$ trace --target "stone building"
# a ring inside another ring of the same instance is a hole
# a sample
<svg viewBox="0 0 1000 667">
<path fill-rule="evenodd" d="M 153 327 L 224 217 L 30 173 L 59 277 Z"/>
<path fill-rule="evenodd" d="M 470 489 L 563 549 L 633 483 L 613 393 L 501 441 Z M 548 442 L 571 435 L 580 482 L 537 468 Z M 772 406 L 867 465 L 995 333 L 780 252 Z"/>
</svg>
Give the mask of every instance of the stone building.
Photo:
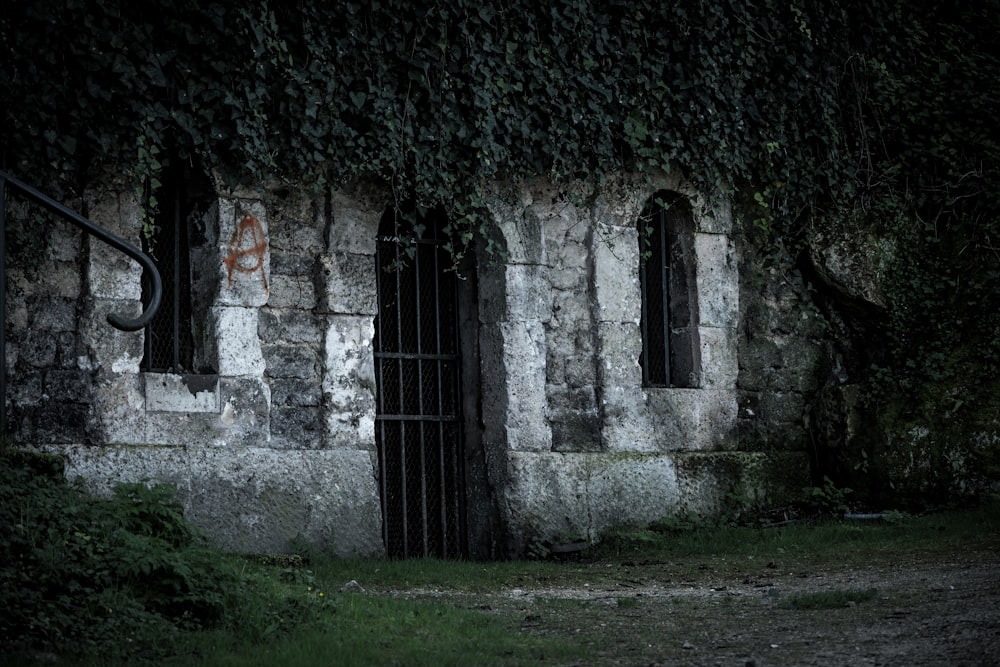
<svg viewBox="0 0 1000 667">
<path fill-rule="evenodd" d="M 412 211 L 423 233 L 418 240 L 399 218 L 390 192 L 369 186 L 317 195 L 288 189 L 228 191 L 190 170 L 165 182 L 156 234 L 145 244 L 164 275 L 165 301 L 149 330 L 126 334 L 107 325 L 107 313 L 138 313 L 142 308 L 142 273 L 137 264 L 96 240 L 55 222 L 39 255 L 10 257 L 7 329 L 8 425 L 18 443 L 64 454 L 69 476 L 81 476 L 99 493 L 122 481 L 170 482 L 191 518 L 225 549 L 276 553 L 309 545 L 343 555 L 503 557 L 525 553 L 533 541 L 596 540 L 607 527 L 686 513 L 715 514 L 746 503 L 762 503 L 808 484 L 804 421 L 824 373 L 819 327 L 780 272 L 762 270 L 721 196 L 696 192 L 678 176 L 609 187 L 585 201 L 538 180 L 494 201 L 487 210 L 498 251 L 473 250 L 455 266 L 442 231 L 444 211 Z M 93 189 L 78 206 L 93 222 L 137 243 L 143 238 L 141 210 L 132 187 Z"/>
</svg>

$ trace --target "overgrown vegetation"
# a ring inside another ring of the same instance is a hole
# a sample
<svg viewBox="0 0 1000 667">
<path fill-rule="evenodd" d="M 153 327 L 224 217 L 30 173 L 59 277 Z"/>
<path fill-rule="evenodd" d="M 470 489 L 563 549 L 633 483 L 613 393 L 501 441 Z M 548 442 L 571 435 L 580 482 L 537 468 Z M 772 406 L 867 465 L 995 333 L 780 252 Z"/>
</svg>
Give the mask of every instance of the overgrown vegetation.
<svg viewBox="0 0 1000 667">
<path fill-rule="evenodd" d="M 590 655 L 576 634 L 532 633 L 534 616 L 516 605 L 508 613 L 475 602 L 475 595 L 493 595 L 512 589 L 615 586 L 637 562 L 669 563 L 671 576 L 690 582 L 705 572 L 737 576 L 749 569 L 780 567 L 859 566 L 882 558 L 892 563 L 995 549 L 1000 533 L 999 505 L 993 501 L 972 512 L 904 518 L 894 522 L 855 524 L 836 522 L 765 529 L 664 521 L 645 527 L 622 527 L 606 533 L 601 544 L 567 560 L 484 563 L 425 560 L 310 560 L 295 555 L 278 558 L 239 558 L 205 548 L 165 487 L 123 486 L 111 499 L 93 499 L 63 480 L 58 458 L 5 450 L 0 459 L 0 661 L 7 665 L 62 664 L 103 666 L 144 664 L 263 665 L 356 665 L 567 664 Z M 781 604 L 794 609 L 833 609 L 870 600 L 868 590 L 837 589 L 821 594 L 782 597 Z M 616 599 L 618 614 L 639 612 L 644 602 L 631 596 Z M 446 596 L 426 602 L 405 597 L 420 591 L 459 594 L 459 602 Z M 540 601 L 542 611 L 560 601 Z"/>
<path fill-rule="evenodd" d="M 391 187 L 399 200 L 448 210 L 457 254 L 476 237 L 492 238 L 481 205 L 506 184 L 543 175 L 563 184 L 597 185 L 610 175 L 680 170 L 705 192 L 732 195 L 740 217 L 765 248 L 801 250 L 807 229 L 861 218 L 876 236 L 892 238 L 878 335 L 855 342 L 872 348 L 873 365 L 860 370 L 875 428 L 864 452 L 871 467 L 859 471 L 858 491 L 937 496 L 981 490 L 999 469 L 995 404 L 1000 366 L 1000 131 L 994 122 L 1000 61 L 991 45 L 1000 27 L 999 0 L 975 0 L 954 6 L 930 1 L 698 0 L 593 3 L 585 0 L 478 2 L 253 2 L 238 3 L 12 0 L 0 17 L 0 94 L 6 101 L 0 121 L 0 167 L 59 196 L 71 197 L 110 169 L 155 199 L 160 174 L 170 160 L 195 161 L 232 181 L 305 183 L 318 189 L 370 179 Z"/>
<path fill-rule="evenodd" d="M 112 499 L 94 499 L 63 479 L 61 462 L 55 457 L 7 449 L 0 450 L 0 663 L 36 664 L 58 659 L 60 664 L 129 665 L 140 662 L 192 664 L 207 660 L 209 664 L 327 664 L 382 665 L 388 649 L 398 664 L 514 664 L 541 656 L 573 653 L 567 644 L 512 636 L 503 625 L 483 615 L 438 605 L 368 598 L 314 574 L 299 557 L 249 560 L 223 554 L 203 544 L 200 534 L 185 520 L 169 486 L 119 485 Z"/>
<path fill-rule="evenodd" d="M 179 630 L 212 627 L 222 620 L 240 580 L 236 569 L 203 544 L 197 533 L 186 522 L 168 487 L 149 487 L 139 484 L 118 486 L 112 499 L 100 500 L 87 497 L 80 489 L 64 481 L 58 459 L 4 449 L 0 453 L 0 644 L 17 649 L 72 646 L 114 654 L 124 649 L 153 650 L 155 646 L 167 646 Z"/>
</svg>

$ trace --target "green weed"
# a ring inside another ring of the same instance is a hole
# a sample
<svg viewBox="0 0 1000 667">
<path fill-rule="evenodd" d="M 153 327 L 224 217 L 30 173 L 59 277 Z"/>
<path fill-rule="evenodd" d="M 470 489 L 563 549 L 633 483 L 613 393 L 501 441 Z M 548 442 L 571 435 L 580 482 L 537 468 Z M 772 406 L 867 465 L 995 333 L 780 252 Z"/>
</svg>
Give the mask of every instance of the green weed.
<svg viewBox="0 0 1000 667">
<path fill-rule="evenodd" d="M 853 590 L 839 589 L 812 593 L 793 594 L 784 600 L 783 605 L 794 609 L 811 610 L 819 610 L 843 608 L 873 599 L 877 593 L 875 589 L 861 590 Z"/>
</svg>

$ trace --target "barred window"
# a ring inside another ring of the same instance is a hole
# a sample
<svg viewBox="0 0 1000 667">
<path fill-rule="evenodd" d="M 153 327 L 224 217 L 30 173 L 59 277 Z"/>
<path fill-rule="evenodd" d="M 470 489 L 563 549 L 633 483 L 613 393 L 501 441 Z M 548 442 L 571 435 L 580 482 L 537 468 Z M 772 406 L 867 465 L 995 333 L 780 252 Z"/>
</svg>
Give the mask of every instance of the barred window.
<svg viewBox="0 0 1000 667">
<path fill-rule="evenodd" d="M 199 289 L 199 282 L 207 282 L 197 274 L 206 270 L 197 266 L 206 245 L 206 211 L 211 208 L 211 188 L 204 175 L 175 158 L 174 167 L 166 169 L 161 178 L 161 185 L 155 192 L 158 204 L 153 235 L 142 235 L 142 250 L 151 256 L 161 275 L 163 288 L 161 306 L 145 330 L 144 355 L 141 365 L 142 371 L 181 374 L 215 372 L 203 349 L 208 318 L 207 311 L 211 301 L 211 290 Z M 142 299 L 145 307 L 150 297 L 149 282 L 144 279 Z"/>
<path fill-rule="evenodd" d="M 673 192 L 662 191 L 655 194 L 646 204 L 638 222 L 642 300 L 641 327 L 642 341 L 641 364 L 644 387 L 698 387 L 700 379 L 700 356 L 696 318 L 697 302 L 693 240 L 693 216 L 690 204 L 685 197 Z"/>
</svg>

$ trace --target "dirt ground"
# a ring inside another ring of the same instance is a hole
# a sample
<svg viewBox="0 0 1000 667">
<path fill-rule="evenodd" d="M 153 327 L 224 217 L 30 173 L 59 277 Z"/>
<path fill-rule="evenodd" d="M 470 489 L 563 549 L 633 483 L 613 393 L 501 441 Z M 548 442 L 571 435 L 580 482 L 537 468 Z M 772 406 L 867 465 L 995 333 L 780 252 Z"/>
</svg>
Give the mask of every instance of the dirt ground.
<svg viewBox="0 0 1000 667">
<path fill-rule="evenodd" d="M 711 561 L 679 567 L 667 562 L 627 562 L 566 565 L 592 570 L 573 580 L 593 583 L 554 587 L 533 581 L 492 594 L 473 594 L 442 590 L 406 591 L 405 597 L 433 599 L 502 616 L 521 632 L 563 637 L 582 644 L 590 656 L 569 664 L 584 666 L 774 666 L 899 665 L 1000 666 L 1000 552 L 980 551 L 957 554 L 946 562 L 908 558 L 908 562 L 881 562 L 863 566 L 826 566 L 813 570 L 785 567 L 779 562 L 768 563 Z"/>
</svg>

